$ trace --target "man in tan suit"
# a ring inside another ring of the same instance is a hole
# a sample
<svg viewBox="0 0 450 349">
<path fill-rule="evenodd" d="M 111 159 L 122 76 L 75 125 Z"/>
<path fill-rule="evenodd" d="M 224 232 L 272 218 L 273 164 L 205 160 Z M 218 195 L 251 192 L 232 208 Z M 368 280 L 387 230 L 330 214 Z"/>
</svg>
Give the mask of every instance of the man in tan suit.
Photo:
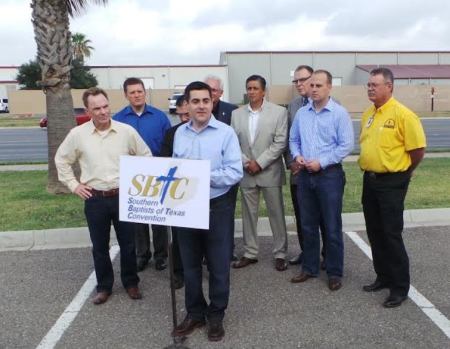
<svg viewBox="0 0 450 349">
<path fill-rule="evenodd" d="M 243 232 L 245 253 L 239 260 L 233 264 L 233 268 L 242 268 L 257 262 L 258 249 L 257 234 L 257 226 L 259 201 L 260 193 L 262 192 L 268 211 L 269 219 L 274 241 L 273 251 L 276 270 L 283 271 L 287 269 L 286 257 L 287 247 L 287 236 L 282 193 L 282 186 L 285 182 L 285 175 L 282 157 L 287 145 L 287 113 L 285 109 L 264 99 L 266 86 L 266 81 L 262 76 L 253 75 L 246 79 L 246 88 L 249 104 L 233 111 L 231 125 L 237 133 L 241 149 L 244 169 L 244 176 L 240 183 L 242 202 Z"/>
</svg>

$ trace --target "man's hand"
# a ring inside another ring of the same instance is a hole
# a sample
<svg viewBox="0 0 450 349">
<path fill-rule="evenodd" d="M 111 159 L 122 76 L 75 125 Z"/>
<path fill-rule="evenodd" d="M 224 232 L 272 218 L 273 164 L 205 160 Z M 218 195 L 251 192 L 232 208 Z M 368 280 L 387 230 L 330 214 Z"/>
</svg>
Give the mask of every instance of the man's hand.
<svg viewBox="0 0 450 349">
<path fill-rule="evenodd" d="M 310 172 L 317 172 L 321 170 L 321 168 L 320 164 L 318 160 L 310 160 L 312 161 L 307 161 L 305 165 L 306 169 Z"/>
<path fill-rule="evenodd" d="M 80 184 L 75 188 L 74 193 L 84 200 L 88 199 L 93 196 L 92 195 L 91 190 L 92 188 L 83 184 Z"/>
<path fill-rule="evenodd" d="M 291 174 L 295 175 L 300 172 L 301 168 L 301 165 L 295 161 L 292 161 L 289 166 L 291 173 Z"/>
<path fill-rule="evenodd" d="M 254 175 L 262 171 L 261 167 L 259 165 L 256 161 L 257 160 L 251 160 L 246 163 L 245 169 L 249 174 Z"/>
</svg>

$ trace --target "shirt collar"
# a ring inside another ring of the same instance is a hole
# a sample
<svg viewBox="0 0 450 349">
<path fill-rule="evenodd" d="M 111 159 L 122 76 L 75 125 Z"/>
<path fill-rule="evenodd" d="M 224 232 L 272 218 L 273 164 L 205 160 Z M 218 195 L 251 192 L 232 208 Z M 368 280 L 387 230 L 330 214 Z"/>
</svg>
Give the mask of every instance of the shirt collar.
<svg viewBox="0 0 450 349">
<path fill-rule="evenodd" d="M 259 110 L 255 111 L 251 109 L 250 102 L 247 106 L 249 112 L 252 113 L 258 113 L 263 111 L 265 107 L 266 103 L 265 102 L 265 98 L 263 98 L 263 102 Z"/>
<path fill-rule="evenodd" d="M 388 101 L 377 109 L 376 109 L 374 105 L 373 104 L 374 112 L 376 112 L 383 113 L 386 109 L 390 108 L 390 107 L 395 101 L 394 97 L 391 96 Z"/>
<path fill-rule="evenodd" d="M 86 123 L 86 126 L 91 134 L 95 133 L 97 130 L 92 119 L 90 121 Z M 117 130 L 118 122 L 117 122 L 111 118 L 111 123 L 110 128 L 106 131 L 113 131 L 117 133 Z"/>
<path fill-rule="evenodd" d="M 149 105 L 145 104 L 143 112 L 141 115 L 141 116 L 147 113 L 153 114 L 153 107 L 152 107 Z M 125 111 L 127 115 L 131 114 L 137 116 L 136 112 L 132 109 L 131 105 L 128 105 Z"/>
<path fill-rule="evenodd" d="M 328 102 L 327 103 L 320 112 L 324 111 L 322 110 L 327 110 L 332 112 L 333 111 L 335 107 L 335 103 L 330 95 Z M 307 105 L 307 106 L 309 109 L 310 110 L 315 111 L 314 104 L 315 103 L 311 100 L 309 100 L 309 102 Z"/>
<path fill-rule="evenodd" d="M 219 127 L 219 123 L 220 123 L 214 116 L 212 113 L 207 125 L 201 132 L 209 127 L 217 129 Z M 197 133 L 198 131 L 195 130 L 192 125 L 193 119 L 192 121 L 192 117 L 191 120 L 187 122 L 186 127 L 193 131 Z"/>
</svg>

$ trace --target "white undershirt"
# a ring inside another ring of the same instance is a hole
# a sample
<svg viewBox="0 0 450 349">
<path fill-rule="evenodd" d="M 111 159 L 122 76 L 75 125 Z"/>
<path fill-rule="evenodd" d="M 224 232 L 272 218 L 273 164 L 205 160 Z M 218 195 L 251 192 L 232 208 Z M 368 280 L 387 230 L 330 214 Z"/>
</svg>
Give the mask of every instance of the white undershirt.
<svg viewBox="0 0 450 349">
<path fill-rule="evenodd" d="M 249 113 L 249 128 L 250 140 L 250 144 L 253 144 L 254 142 L 259 121 L 261 109 L 260 109 L 256 111 L 252 110 L 250 104 L 248 105 Z"/>
</svg>

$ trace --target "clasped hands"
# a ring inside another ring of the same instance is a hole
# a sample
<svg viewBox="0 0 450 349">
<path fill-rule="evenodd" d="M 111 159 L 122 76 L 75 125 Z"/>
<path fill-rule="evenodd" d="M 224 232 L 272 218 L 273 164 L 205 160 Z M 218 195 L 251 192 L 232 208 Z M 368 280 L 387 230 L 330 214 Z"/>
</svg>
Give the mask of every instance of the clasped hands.
<svg viewBox="0 0 450 349">
<path fill-rule="evenodd" d="M 244 165 L 244 169 L 251 175 L 254 175 L 262 171 L 262 169 L 258 163 L 257 164 L 256 160 L 250 160 Z"/>
<path fill-rule="evenodd" d="M 300 170 L 305 169 L 309 172 L 314 173 L 312 172 L 317 172 L 321 170 L 321 168 L 320 164 L 318 160 L 311 160 L 307 161 L 300 155 L 295 158 L 295 160 L 291 162 L 289 166 L 292 174 L 296 174 L 300 172 Z"/>
</svg>

